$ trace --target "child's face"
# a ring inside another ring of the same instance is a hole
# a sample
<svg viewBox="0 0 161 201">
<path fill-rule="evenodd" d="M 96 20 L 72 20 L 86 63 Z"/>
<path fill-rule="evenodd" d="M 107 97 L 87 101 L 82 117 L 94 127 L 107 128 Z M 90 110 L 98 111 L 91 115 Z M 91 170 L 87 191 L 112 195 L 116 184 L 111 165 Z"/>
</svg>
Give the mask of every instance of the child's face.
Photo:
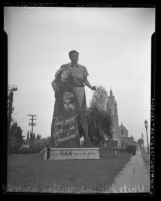
<svg viewBox="0 0 161 201">
<path fill-rule="evenodd" d="M 67 71 L 63 71 L 61 74 L 61 80 L 63 80 L 63 81 L 67 79 L 68 77 L 68 72 Z"/>
</svg>

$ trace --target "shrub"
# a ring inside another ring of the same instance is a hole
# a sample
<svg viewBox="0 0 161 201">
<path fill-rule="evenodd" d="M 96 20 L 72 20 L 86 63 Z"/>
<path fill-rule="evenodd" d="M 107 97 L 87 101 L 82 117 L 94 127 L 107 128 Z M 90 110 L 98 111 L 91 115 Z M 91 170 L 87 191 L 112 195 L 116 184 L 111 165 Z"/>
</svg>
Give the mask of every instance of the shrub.
<svg viewBox="0 0 161 201">
<path fill-rule="evenodd" d="M 125 152 L 126 150 L 122 148 L 119 148 L 118 151 L 121 152 Z"/>
<path fill-rule="evenodd" d="M 27 154 L 31 153 L 31 152 L 30 148 L 24 148 L 20 150 L 19 149 L 18 154 Z"/>
<path fill-rule="evenodd" d="M 40 147 L 33 147 L 35 146 L 28 148 L 24 148 L 18 151 L 17 153 L 20 154 L 25 154 L 38 153 L 44 148 Z"/>
<path fill-rule="evenodd" d="M 47 147 L 49 147 L 50 143 L 50 139 L 48 138 L 41 138 L 43 139 L 39 139 L 34 142 L 36 143 L 31 144 L 29 148 L 27 148 L 25 147 L 17 151 L 19 152 L 16 153 L 21 154 L 25 154 L 38 153 L 43 149 Z"/>
<path fill-rule="evenodd" d="M 126 152 L 135 154 L 136 152 L 136 145 L 128 145 L 126 148 Z"/>
<path fill-rule="evenodd" d="M 89 137 L 90 137 L 93 144 L 99 146 L 99 144 L 102 140 L 104 142 L 105 138 L 104 140 L 105 135 L 111 137 L 112 135 L 111 129 L 112 125 L 112 120 L 110 115 L 105 111 L 99 110 L 97 107 L 93 106 L 88 109 L 88 119 L 89 133 Z"/>
<path fill-rule="evenodd" d="M 9 128 L 8 137 L 8 150 L 9 154 L 14 154 L 18 153 L 18 151 L 21 146 L 23 142 L 22 134 L 22 130 L 21 127 L 18 126 L 17 122 L 14 122 L 11 126 L 10 130 Z"/>
</svg>

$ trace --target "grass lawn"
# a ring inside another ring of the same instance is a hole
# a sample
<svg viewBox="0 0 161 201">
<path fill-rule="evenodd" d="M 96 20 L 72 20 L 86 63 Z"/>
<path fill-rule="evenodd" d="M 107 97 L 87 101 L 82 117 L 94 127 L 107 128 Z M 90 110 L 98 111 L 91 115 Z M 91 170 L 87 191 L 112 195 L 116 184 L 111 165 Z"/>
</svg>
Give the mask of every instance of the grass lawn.
<svg viewBox="0 0 161 201">
<path fill-rule="evenodd" d="M 141 150 L 141 155 L 145 164 L 146 167 L 149 173 L 150 173 L 150 154 L 146 153 L 148 152 L 142 151 Z"/>
<path fill-rule="evenodd" d="M 7 174 L 8 191 L 18 191 L 25 192 L 23 191 L 38 192 L 63 192 L 67 193 L 74 192 L 80 193 L 93 192 L 101 192 L 106 190 L 112 182 L 117 173 L 122 169 L 129 159 L 130 159 L 131 155 L 126 153 L 118 153 L 115 157 L 113 152 L 108 152 L 102 155 L 101 154 L 101 159 L 97 160 L 48 160 L 48 161 L 40 159 L 40 154 L 21 154 L 9 155 L 8 160 L 8 176 Z"/>
</svg>

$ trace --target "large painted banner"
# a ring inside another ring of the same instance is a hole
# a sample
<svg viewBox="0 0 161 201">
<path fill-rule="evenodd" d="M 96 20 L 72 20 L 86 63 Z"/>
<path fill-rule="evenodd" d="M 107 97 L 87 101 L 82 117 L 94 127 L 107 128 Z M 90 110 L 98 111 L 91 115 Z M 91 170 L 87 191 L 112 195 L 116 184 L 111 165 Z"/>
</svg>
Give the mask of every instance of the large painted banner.
<svg viewBox="0 0 161 201">
<path fill-rule="evenodd" d="M 80 145 L 80 141 L 78 129 L 77 123 L 77 119 L 76 115 L 67 115 L 65 116 L 55 116 L 53 120 L 53 130 L 52 137 L 53 147 L 79 147 Z"/>
<path fill-rule="evenodd" d="M 54 113 L 52 122 L 51 137 L 52 147 L 69 147 L 67 148 L 74 147 L 79 147 L 80 145 L 80 139 L 78 130 L 77 119 L 77 114 L 78 104 L 77 99 L 73 90 L 73 84 L 71 78 L 70 76 L 69 78 L 69 72 L 65 70 L 66 71 L 62 70 L 60 74 L 59 78 L 55 79 L 55 84 L 56 84 L 58 88 L 55 93 L 55 102 Z"/>
</svg>

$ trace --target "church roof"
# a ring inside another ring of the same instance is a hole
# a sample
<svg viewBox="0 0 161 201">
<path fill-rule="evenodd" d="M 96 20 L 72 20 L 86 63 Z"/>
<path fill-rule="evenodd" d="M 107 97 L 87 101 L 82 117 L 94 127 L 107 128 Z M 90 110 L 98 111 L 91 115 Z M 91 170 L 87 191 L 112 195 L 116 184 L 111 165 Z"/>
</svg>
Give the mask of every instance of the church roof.
<svg viewBox="0 0 161 201">
<path fill-rule="evenodd" d="M 119 127 L 124 129 L 128 131 L 126 127 L 122 124 L 122 121 L 121 124 Z"/>
</svg>

